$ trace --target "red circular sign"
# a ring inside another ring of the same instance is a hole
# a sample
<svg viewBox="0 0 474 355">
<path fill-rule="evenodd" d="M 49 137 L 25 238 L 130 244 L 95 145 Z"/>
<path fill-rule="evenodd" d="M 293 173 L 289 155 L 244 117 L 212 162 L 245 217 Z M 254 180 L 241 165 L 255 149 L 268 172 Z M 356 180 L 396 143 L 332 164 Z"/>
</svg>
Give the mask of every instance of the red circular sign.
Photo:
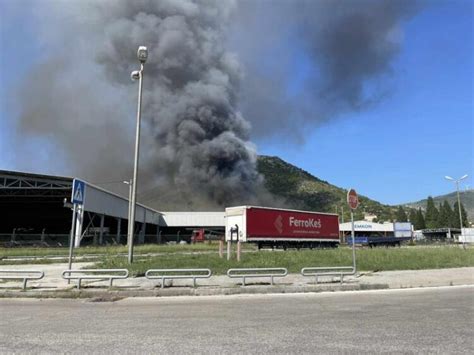
<svg viewBox="0 0 474 355">
<path fill-rule="evenodd" d="M 347 202 L 349 206 L 351 209 L 355 209 L 358 207 L 359 203 L 358 195 L 354 189 L 350 189 L 348 192 L 347 197 Z"/>
</svg>

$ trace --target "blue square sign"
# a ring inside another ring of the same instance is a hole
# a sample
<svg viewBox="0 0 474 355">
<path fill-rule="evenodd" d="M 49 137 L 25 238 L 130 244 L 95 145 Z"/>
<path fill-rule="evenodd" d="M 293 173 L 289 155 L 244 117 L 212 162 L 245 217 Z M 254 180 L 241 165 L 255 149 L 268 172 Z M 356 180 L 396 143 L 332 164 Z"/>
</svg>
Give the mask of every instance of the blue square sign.
<svg viewBox="0 0 474 355">
<path fill-rule="evenodd" d="M 72 203 L 81 205 L 84 203 L 85 193 L 85 182 L 75 179 L 73 181 L 72 199 Z"/>
</svg>

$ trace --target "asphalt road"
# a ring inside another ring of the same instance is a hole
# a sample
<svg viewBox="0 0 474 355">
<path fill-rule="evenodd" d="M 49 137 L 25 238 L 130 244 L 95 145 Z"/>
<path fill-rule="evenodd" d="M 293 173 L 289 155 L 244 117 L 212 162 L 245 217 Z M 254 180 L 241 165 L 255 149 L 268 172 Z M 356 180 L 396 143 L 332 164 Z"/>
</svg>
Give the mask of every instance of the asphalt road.
<svg viewBox="0 0 474 355">
<path fill-rule="evenodd" d="M 0 300 L 0 353 L 177 353 L 181 354 L 210 353 L 216 354 L 253 353 L 423 353 L 474 353 L 474 286 L 423 289 L 284 295 L 250 295 L 215 297 L 191 297 L 152 299 L 129 299 L 113 302 L 95 302 L 80 300 L 32 300 L 22 299 Z"/>
</svg>

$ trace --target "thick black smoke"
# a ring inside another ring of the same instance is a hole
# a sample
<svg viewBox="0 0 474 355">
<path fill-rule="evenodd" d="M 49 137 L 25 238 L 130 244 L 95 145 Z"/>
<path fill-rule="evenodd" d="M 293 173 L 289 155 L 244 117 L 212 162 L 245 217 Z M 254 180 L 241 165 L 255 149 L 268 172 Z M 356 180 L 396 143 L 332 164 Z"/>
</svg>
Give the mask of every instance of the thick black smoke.
<svg viewBox="0 0 474 355">
<path fill-rule="evenodd" d="M 270 1 L 182 0 L 128 0 L 88 1 L 41 3 L 37 10 L 38 17 L 45 20 L 41 34 L 51 54 L 26 77 L 19 94 L 21 110 L 18 123 L 20 137 L 41 136 L 51 141 L 62 160 L 75 162 L 70 172 L 94 181 L 129 179 L 131 173 L 133 148 L 132 144 L 137 87 L 129 78 L 130 72 L 138 68 L 135 49 L 144 44 L 151 50 L 145 68 L 144 81 L 140 200 L 164 209 L 169 207 L 200 209 L 234 204 L 268 203 L 268 197 L 256 168 L 256 148 L 248 139 L 279 134 L 286 137 L 299 136 L 303 128 L 326 121 L 347 111 L 361 109 L 380 98 L 378 83 L 390 70 L 390 65 L 401 46 L 401 22 L 413 12 L 412 3 L 398 0 L 324 1 Z M 300 61 L 307 61 L 307 70 L 301 75 Z M 302 76 L 291 91 L 297 76 Z"/>
<path fill-rule="evenodd" d="M 248 141 L 250 126 L 237 110 L 237 91 L 240 78 L 240 67 L 235 57 L 224 48 L 225 23 L 233 6 L 232 2 L 220 1 L 205 1 L 197 3 L 186 1 L 178 2 L 174 1 L 140 2 L 114 2 L 115 10 L 113 16 L 109 16 L 108 8 L 100 6 L 98 10 L 104 24 L 105 42 L 102 50 L 98 52 L 97 60 L 104 67 L 109 78 L 118 83 L 124 83 L 124 69 L 131 71 L 131 64 L 136 63 L 135 54 L 131 49 L 143 44 L 150 48 L 149 60 L 146 64 L 145 80 L 144 115 L 147 119 L 147 131 L 152 140 L 147 153 L 149 166 L 160 175 L 168 191 L 171 187 L 196 205 L 211 204 L 224 205 L 242 202 L 257 203 L 256 192 L 260 189 L 261 179 L 256 170 L 256 152 L 252 144 Z"/>
<path fill-rule="evenodd" d="M 130 72 L 138 67 L 136 50 L 140 44 L 149 47 L 149 59 L 145 66 L 143 104 L 143 150 L 141 167 L 148 175 L 148 182 L 143 179 L 138 183 L 159 187 L 140 191 L 143 200 L 151 203 L 150 195 L 158 199 L 165 193 L 167 205 L 180 203 L 195 208 L 229 205 L 239 203 L 258 203 L 263 191 L 262 180 L 256 169 L 256 149 L 248 140 L 250 126 L 237 110 L 237 92 L 240 79 L 240 67 L 235 56 L 225 49 L 225 25 L 234 4 L 228 1 L 122 1 L 82 2 L 62 14 L 73 18 L 66 26 L 67 49 L 54 60 L 48 60 L 33 73 L 23 89 L 22 97 L 34 97 L 23 109 L 20 121 L 21 128 L 30 132 L 46 134 L 56 131 L 54 139 L 72 155 L 74 160 L 85 158 L 79 165 L 88 167 L 79 172 L 100 180 L 107 180 L 108 176 L 126 176 L 131 166 L 132 148 L 127 141 L 130 135 L 126 131 L 132 132 L 137 85 L 130 82 Z M 127 93 L 130 100 L 119 102 L 113 98 L 101 96 L 106 89 L 99 87 L 99 82 L 106 82 L 112 94 Z M 91 73 L 82 68 L 84 53 L 88 53 L 92 59 L 87 67 Z M 85 42 L 79 52 L 73 45 L 77 36 Z"/>
</svg>

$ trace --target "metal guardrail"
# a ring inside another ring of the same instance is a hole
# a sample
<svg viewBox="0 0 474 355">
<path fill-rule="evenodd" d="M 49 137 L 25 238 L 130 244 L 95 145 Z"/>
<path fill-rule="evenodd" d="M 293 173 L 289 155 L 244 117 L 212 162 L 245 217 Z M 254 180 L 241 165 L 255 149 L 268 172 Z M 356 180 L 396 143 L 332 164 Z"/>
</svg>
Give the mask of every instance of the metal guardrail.
<svg viewBox="0 0 474 355">
<path fill-rule="evenodd" d="M 2 279 L 19 280 L 19 279 L 23 280 L 22 289 L 26 290 L 27 281 L 30 280 L 38 280 L 43 278 L 44 276 L 44 272 L 39 270 L 7 270 L 1 269 L 0 274 L 12 274 L 14 275 L 4 276 L 0 275 L 0 279 Z M 32 275 L 36 273 L 36 276 Z"/>
<path fill-rule="evenodd" d="M 315 282 L 318 283 L 318 278 L 322 276 L 340 276 L 340 282 L 342 285 L 344 276 L 353 275 L 355 274 L 355 270 L 351 265 L 346 267 L 307 267 L 301 269 L 301 275 L 307 277 L 315 277 Z M 345 270 L 352 270 L 349 272 L 345 272 Z"/>
<path fill-rule="evenodd" d="M 164 288 L 165 284 L 165 280 L 170 279 L 193 279 L 193 287 L 196 287 L 196 279 L 201 279 L 210 278 L 213 272 L 209 269 L 151 269 L 146 271 L 145 276 L 148 279 L 161 279 L 161 288 Z M 151 274 L 155 274 L 157 273 L 160 275 L 149 275 Z M 182 273 L 191 273 L 189 274 L 180 274 Z M 175 274 L 169 274 L 173 272 Z"/>
<path fill-rule="evenodd" d="M 77 279 L 78 281 L 77 288 L 80 289 L 81 287 L 81 282 L 83 279 L 104 280 L 109 280 L 109 288 L 113 287 L 112 286 L 113 280 L 120 279 L 126 279 L 129 275 L 129 271 L 126 269 L 84 269 L 80 270 L 66 270 L 62 272 L 62 278 L 68 280 Z M 107 273 L 122 273 L 118 275 L 109 274 Z"/>
<path fill-rule="evenodd" d="M 227 276 L 231 278 L 242 278 L 242 283 L 244 287 L 246 284 L 245 282 L 246 278 L 254 278 L 271 277 L 271 285 L 274 285 L 274 278 L 279 277 L 284 277 L 288 274 L 288 270 L 285 268 L 235 268 L 227 270 Z"/>
</svg>

